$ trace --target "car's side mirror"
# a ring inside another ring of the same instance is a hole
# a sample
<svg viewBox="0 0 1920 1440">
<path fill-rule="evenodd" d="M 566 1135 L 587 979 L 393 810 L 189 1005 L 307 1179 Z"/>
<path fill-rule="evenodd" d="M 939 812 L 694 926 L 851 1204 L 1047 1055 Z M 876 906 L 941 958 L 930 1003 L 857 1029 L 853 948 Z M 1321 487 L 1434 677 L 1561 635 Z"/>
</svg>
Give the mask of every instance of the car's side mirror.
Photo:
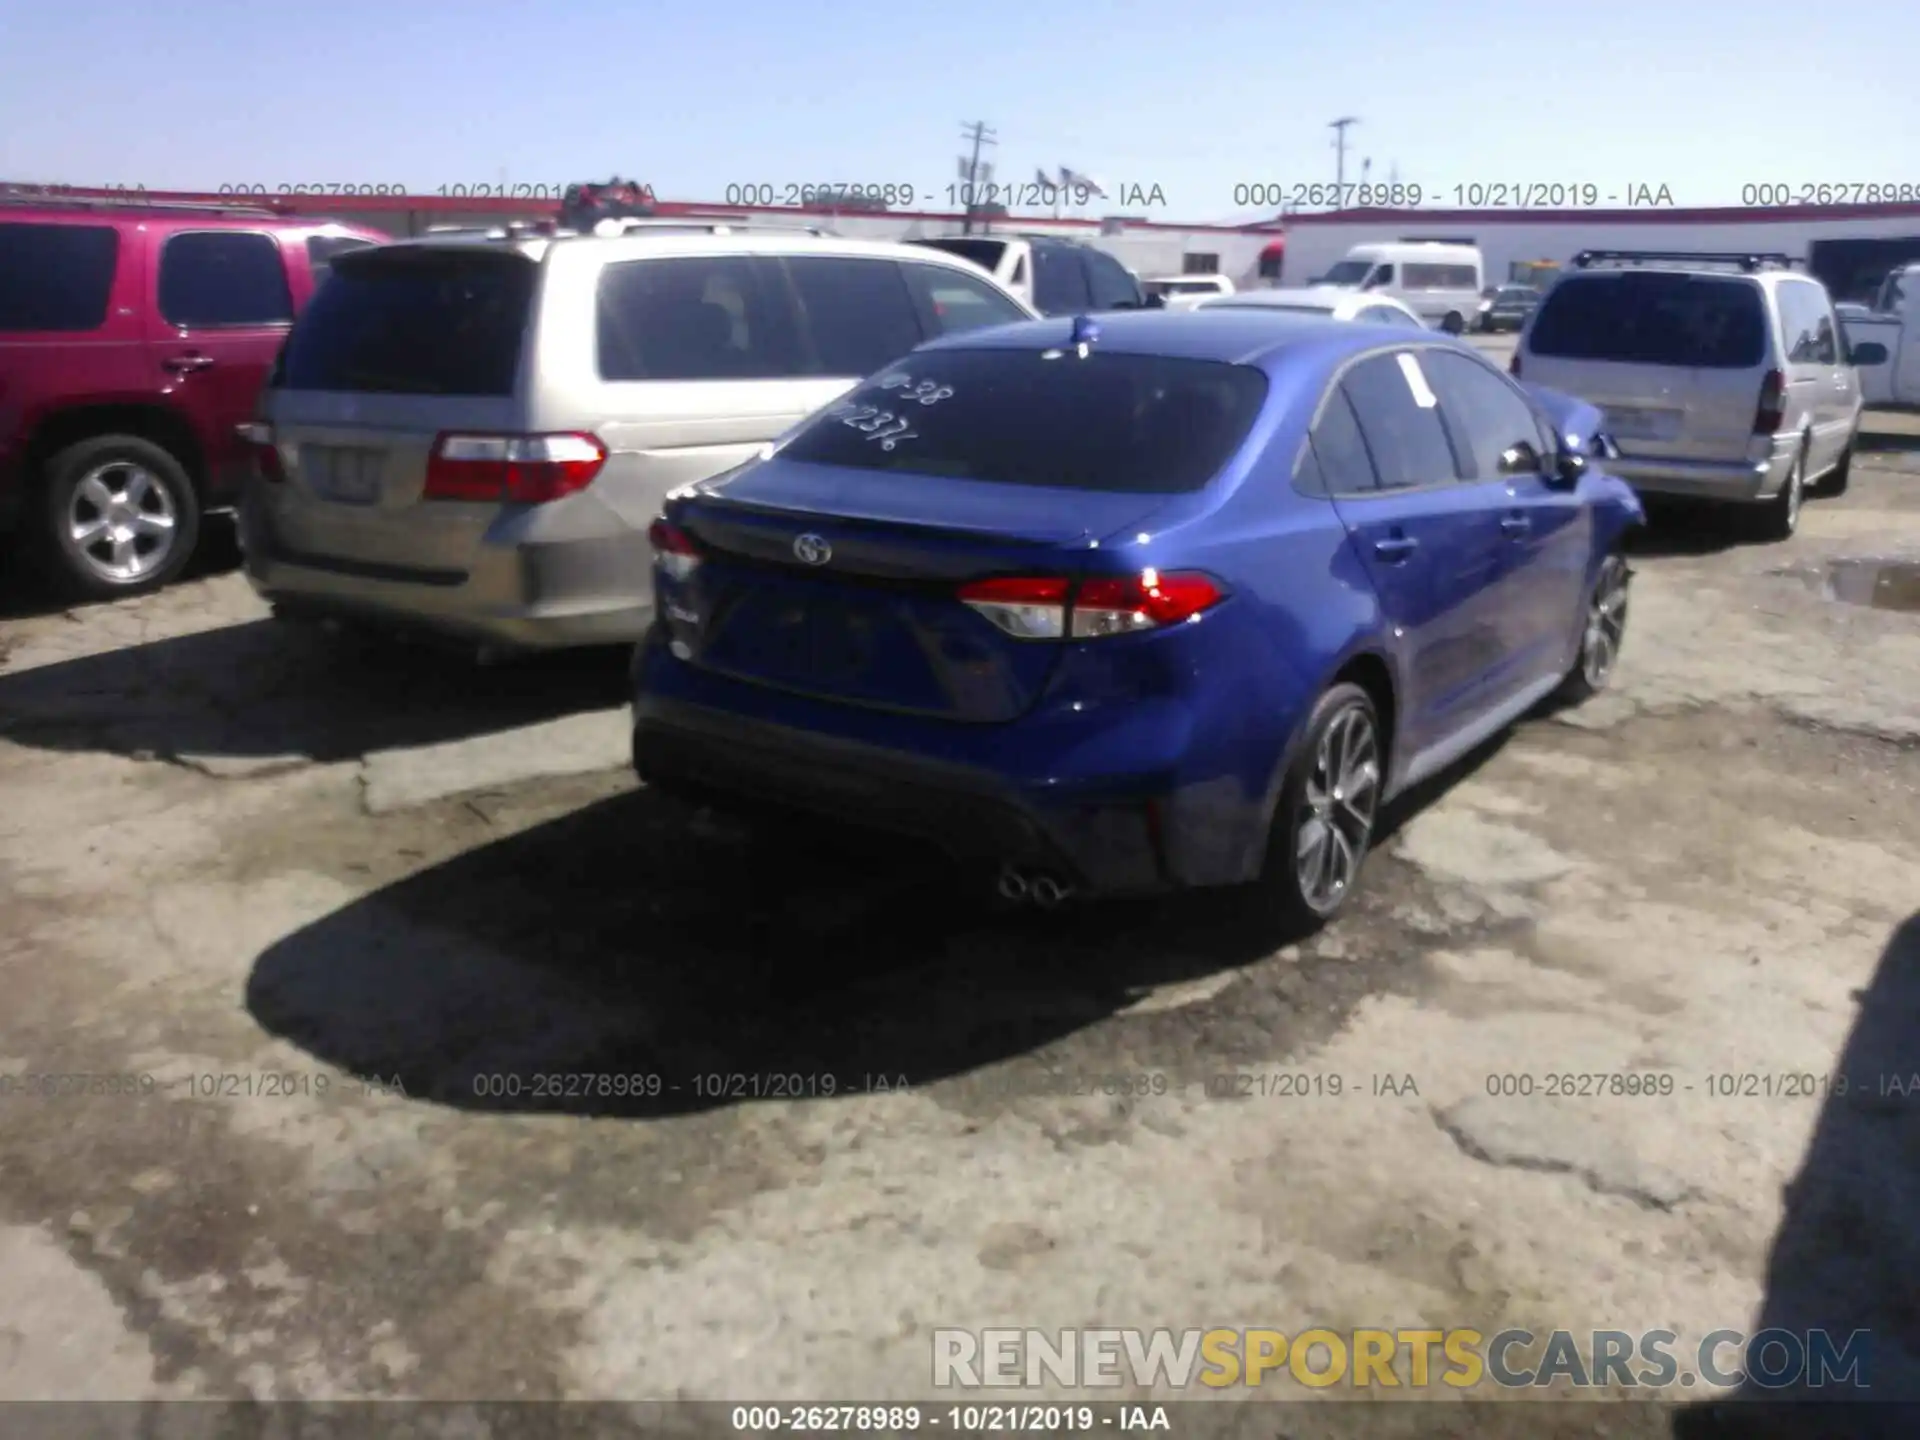
<svg viewBox="0 0 1920 1440">
<path fill-rule="evenodd" d="M 1504 477 L 1539 474 L 1543 469 L 1539 452 L 1530 442 L 1522 440 L 1505 450 L 1499 460 L 1499 474 Z"/>
<path fill-rule="evenodd" d="M 1861 342 L 1848 346 L 1847 359 L 1849 364 L 1857 366 L 1874 366 L 1886 363 L 1889 354 L 1885 346 L 1876 342 Z"/>
</svg>

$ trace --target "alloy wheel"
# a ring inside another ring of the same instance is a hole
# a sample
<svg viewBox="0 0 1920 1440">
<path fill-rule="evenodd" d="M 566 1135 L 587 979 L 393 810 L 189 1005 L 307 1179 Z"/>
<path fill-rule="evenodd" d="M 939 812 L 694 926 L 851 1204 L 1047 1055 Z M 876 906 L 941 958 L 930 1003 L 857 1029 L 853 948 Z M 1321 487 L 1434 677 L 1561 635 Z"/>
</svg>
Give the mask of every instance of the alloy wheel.
<svg viewBox="0 0 1920 1440">
<path fill-rule="evenodd" d="M 1604 688 L 1618 659 L 1627 621 L 1629 593 L 1629 573 L 1625 563 L 1617 554 L 1604 561 L 1588 609 L 1581 653 L 1581 671 L 1588 688 L 1595 691 Z"/>
<path fill-rule="evenodd" d="M 1316 915 L 1329 915 L 1341 905 L 1358 874 L 1371 834 L 1380 795 L 1380 744 L 1374 722 L 1365 707 L 1355 703 L 1335 713 L 1322 729 L 1310 775 L 1303 787 L 1295 828 L 1295 874 L 1302 899 Z"/>
<path fill-rule="evenodd" d="M 91 470 L 75 485 L 67 506 L 67 532 L 74 553 L 94 576 L 121 586 L 146 578 L 167 562 L 175 546 L 178 521 L 174 499 L 167 486 L 149 470 L 133 461 L 110 461 Z"/>
</svg>

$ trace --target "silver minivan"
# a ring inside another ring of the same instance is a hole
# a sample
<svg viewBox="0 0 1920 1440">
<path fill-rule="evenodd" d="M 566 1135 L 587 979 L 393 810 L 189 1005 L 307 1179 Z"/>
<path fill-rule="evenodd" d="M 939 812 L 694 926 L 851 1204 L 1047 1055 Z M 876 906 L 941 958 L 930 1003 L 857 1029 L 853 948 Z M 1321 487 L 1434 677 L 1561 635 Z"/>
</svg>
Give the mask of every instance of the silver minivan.
<svg viewBox="0 0 1920 1440">
<path fill-rule="evenodd" d="M 630 642 L 652 619 L 652 556 L 646 533 L 667 491 L 740 464 L 861 379 L 936 335 L 1033 318 L 1035 311 L 968 262 L 933 250 L 796 231 L 631 220 L 601 223 L 594 235 L 513 230 L 434 235 L 335 258 L 330 279 L 292 330 L 249 431 L 259 461 L 240 510 L 248 579 L 280 615 L 373 620 L 440 631 L 474 644 L 506 648 Z"/>
<path fill-rule="evenodd" d="M 1764 538 L 1784 539 L 1795 533 L 1805 492 L 1821 480 L 1834 492 L 1844 488 L 1863 406 L 1861 388 L 1825 286 L 1793 268 L 1786 256 L 1584 251 L 1542 300 L 1522 334 L 1511 366 L 1518 377 L 1580 397 L 1600 407 L 1622 455 L 1608 466 L 1644 493 L 1739 503 Z"/>
</svg>

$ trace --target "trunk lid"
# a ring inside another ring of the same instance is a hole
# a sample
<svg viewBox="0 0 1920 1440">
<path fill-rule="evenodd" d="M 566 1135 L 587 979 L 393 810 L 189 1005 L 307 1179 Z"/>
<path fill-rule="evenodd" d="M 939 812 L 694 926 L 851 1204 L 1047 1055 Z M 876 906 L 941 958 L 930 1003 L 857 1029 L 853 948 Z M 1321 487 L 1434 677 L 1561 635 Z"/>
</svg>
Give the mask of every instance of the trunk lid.
<svg viewBox="0 0 1920 1440">
<path fill-rule="evenodd" d="M 1176 497 L 1013 486 L 775 460 L 699 489 L 671 508 L 671 519 L 698 543 L 704 555 L 688 595 L 667 613 L 691 663 L 743 680 L 857 705 L 978 723 L 1005 723 L 1025 713 L 1044 691 L 1065 645 L 1009 637 L 956 597 L 963 582 L 995 575 L 1038 574 L 1078 577 L 1098 553 L 1094 541 L 1135 528 Z"/>
</svg>

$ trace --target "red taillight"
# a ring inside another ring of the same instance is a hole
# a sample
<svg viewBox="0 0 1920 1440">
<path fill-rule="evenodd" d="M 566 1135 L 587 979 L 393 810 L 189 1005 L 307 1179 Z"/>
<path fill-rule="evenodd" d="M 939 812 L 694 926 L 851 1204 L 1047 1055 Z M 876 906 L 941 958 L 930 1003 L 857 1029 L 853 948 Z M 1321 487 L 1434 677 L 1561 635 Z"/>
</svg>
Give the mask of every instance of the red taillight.
<svg viewBox="0 0 1920 1440">
<path fill-rule="evenodd" d="M 1522 371 L 1520 354 L 1516 351 L 1510 359 L 1509 367 L 1509 373 L 1517 378 L 1521 376 Z"/>
<path fill-rule="evenodd" d="M 685 580 L 698 565 L 700 560 L 698 549 L 691 537 L 664 517 L 658 517 L 649 526 L 648 537 L 659 567 L 675 580 Z"/>
<path fill-rule="evenodd" d="M 1782 370 L 1769 370 L 1763 380 L 1753 426 L 1754 434 L 1771 435 L 1777 433 L 1783 422 L 1785 410 L 1785 377 Z"/>
<path fill-rule="evenodd" d="M 444 433 L 437 438 L 428 462 L 424 496 L 430 499 L 541 504 L 579 491 L 591 484 L 606 462 L 607 452 L 595 436 L 582 433 L 534 435 L 487 435 Z"/>
<path fill-rule="evenodd" d="M 1190 620 L 1218 602 L 1224 594 L 1210 578 L 1196 573 L 1162 573 L 1150 568 L 1135 576 L 1094 578 L 1083 581 L 1077 589 L 1064 577 L 1003 577 L 971 583 L 961 588 L 959 598 L 1009 635 L 1021 639 L 1095 638 L 1159 628 Z"/>
<path fill-rule="evenodd" d="M 237 433 L 252 455 L 259 473 L 267 481 L 278 483 L 286 481 L 286 474 L 271 424 L 255 421 L 242 424 L 237 427 Z"/>
</svg>

